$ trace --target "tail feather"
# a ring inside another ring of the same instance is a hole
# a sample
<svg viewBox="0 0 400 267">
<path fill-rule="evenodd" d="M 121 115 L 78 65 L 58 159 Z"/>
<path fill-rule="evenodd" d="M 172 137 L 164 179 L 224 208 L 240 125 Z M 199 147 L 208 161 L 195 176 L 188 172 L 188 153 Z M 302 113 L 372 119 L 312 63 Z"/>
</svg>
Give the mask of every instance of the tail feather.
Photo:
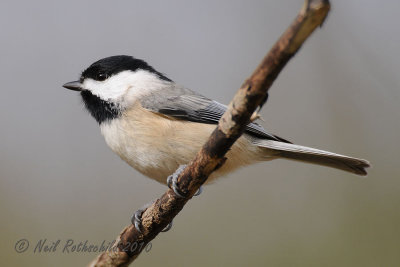
<svg viewBox="0 0 400 267">
<path fill-rule="evenodd" d="M 370 163 L 366 160 L 351 157 L 321 150 L 298 145 L 269 140 L 257 139 L 258 140 L 253 140 L 254 144 L 260 147 L 271 149 L 275 151 L 274 155 L 276 155 L 283 158 L 306 162 L 308 163 L 326 166 L 339 169 L 353 173 L 359 175 L 367 176 L 366 168 L 370 167 Z"/>
</svg>

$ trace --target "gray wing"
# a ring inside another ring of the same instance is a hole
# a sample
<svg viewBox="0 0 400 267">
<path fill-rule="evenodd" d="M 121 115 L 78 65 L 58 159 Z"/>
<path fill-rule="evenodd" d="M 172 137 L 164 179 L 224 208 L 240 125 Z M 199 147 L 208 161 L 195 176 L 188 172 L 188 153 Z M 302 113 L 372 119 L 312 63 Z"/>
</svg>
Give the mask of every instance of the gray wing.
<svg viewBox="0 0 400 267">
<path fill-rule="evenodd" d="M 141 103 L 143 107 L 154 112 L 155 112 L 181 119 L 195 122 L 211 124 L 217 124 L 227 108 L 226 106 L 203 96 L 186 88 L 180 87 L 167 87 L 141 99 Z M 290 143 L 289 141 L 274 135 L 268 133 L 263 127 L 256 123 L 249 123 L 246 127 L 245 132 L 250 135 L 260 138 L 273 140 Z"/>
</svg>

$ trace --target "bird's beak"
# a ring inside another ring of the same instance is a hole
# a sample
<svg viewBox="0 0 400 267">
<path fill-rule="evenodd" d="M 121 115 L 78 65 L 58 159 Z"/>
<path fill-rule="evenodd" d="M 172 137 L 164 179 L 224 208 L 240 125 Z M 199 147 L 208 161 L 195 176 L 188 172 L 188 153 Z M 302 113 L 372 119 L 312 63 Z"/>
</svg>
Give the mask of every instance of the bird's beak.
<svg viewBox="0 0 400 267">
<path fill-rule="evenodd" d="M 81 91 L 83 90 L 82 88 L 82 84 L 78 81 L 72 81 L 74 82 L 69 82 L 64 84 L 63 87 L 71 90 L 77 91 Z"/>
</svg>

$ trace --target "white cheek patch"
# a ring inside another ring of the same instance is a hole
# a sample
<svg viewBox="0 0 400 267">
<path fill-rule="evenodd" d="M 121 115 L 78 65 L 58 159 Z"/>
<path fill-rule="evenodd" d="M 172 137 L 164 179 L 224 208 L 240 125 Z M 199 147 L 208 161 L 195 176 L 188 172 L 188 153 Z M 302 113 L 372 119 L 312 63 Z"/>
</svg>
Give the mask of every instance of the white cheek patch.
<svg viewBox="0 0 400 267">
<path fill-rule="evenodd" d="M 130 81 L 130 77 L 133 72 L 129 71 L 124 71 L 107 79 L 103 81 L 97 81 L 90 78 L 85 79 L 83 83 L 83 88 L 87 90 L 91 91 L 91 93 L 97 96 L 106 101 L 115 101 L 121 98 L 125 93 L 129 86 Z"/>
<path fill-rule="evenodd" d="M 110 101 L 120 105 L 125 106 L 137 101 L 141 97 L 165 86 L 166 82 L 158 77 L 158 75 L 145 70 L 132 71 L 128 70 L 127 71 L 123 71 L 103 81 L 98 81 L 88 78 L 83 81 L 83 88 L 90 91 L 93 94 L 105 101 Z"/>
</svg>

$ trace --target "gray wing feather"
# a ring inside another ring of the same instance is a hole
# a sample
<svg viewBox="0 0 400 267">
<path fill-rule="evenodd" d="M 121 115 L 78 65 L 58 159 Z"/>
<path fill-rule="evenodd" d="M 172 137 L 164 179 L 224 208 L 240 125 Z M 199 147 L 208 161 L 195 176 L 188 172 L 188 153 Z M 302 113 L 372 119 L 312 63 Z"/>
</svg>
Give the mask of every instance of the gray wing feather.
<svg viewBox="0 0 400 267">
<path fill-rule="evenodd" d="M 174 87 L 167 87 L 143 98 L 142 97 L 141 103 L 143 107 L 154 112 L 155 112 L 181 119 L 195 122 L 213 124 L 217 124 L 221 117 L 228 108 L 224 105 L 212 100 L 186 88 L 176 86 Z M 291 143 L 289 141 L 268 133 L 263 127 L 256 123 L 249 123 L 246 127 L 245 131 L 248 134 L 259 138 Z"/>
</svg>

